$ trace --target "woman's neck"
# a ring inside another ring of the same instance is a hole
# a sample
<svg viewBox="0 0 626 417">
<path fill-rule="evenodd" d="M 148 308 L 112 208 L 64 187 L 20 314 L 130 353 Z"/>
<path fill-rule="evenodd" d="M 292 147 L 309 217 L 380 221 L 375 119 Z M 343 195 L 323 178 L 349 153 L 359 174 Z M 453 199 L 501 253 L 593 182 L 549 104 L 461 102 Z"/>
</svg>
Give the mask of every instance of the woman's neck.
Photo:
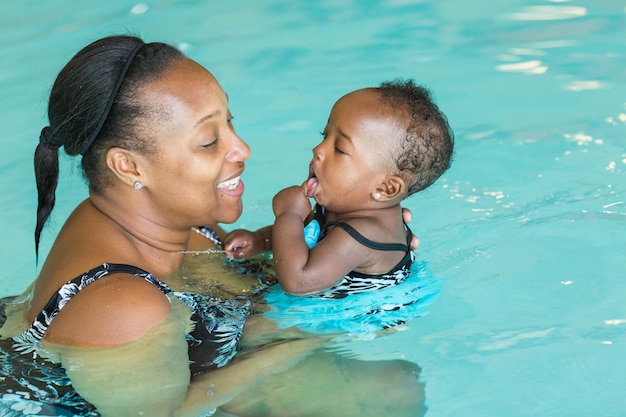
<svg viewBox="0 0 626 417">
<path fill-rule="evenodd" d="M 96 210 L 114 224 L 149 263 L 156 263 L 162 267 L 169 264 L 165 269 L 176 269 L 182 260 L 183 255 L 179 252 L 186 250 L 190 236 L 191 230 L 169 227 L 165 221 L 161 221 L 148 206 L 140 200 L 127 196 L 117 196 L 103 195 L 90 191 L 90 198 L 86 203 L 91 205 Z"/>
</svg>

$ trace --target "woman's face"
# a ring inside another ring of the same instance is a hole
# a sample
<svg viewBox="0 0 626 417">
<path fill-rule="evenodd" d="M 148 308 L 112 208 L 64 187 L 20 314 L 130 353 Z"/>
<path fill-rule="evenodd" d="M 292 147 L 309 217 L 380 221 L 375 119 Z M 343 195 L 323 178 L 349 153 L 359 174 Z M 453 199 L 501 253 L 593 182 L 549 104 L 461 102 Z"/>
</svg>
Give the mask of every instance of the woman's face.
<svg viewBox="0 0 626 417">
<path fill-rule="evenodd" d="M 144 186 L 160 219 L 173 227 L 184 229 L 192 226 L 231 223 L 238 219 L 242 211 L 242 196 L 244 189 L 240 176 L 244 169 L 244 162 L 249 158 L 250 149 L 236 134 L 232 125 L 227 96 L 213 76 L 204 68 L 192 60 L 186 58 L 175 62 L 169 70 L 159 79 L 143 86 L 139 95 L 150 103 L 154 114 L 150 115 L 150 128 L 146 130 L 157 147 L 157 153 L 144 158 L 141 167 Z"/>
</svg>

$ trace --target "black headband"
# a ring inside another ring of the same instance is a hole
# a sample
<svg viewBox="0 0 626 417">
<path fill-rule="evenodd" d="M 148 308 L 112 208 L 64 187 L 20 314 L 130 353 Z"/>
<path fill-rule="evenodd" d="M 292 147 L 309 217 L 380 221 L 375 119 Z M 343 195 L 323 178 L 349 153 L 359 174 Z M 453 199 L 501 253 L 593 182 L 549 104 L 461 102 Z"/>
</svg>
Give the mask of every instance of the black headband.
<svg viewBox="0 0 626 417">
<path fill-rule="evenodd" d="M 107 105 L 95 129 L 89 138 L 83 144 L 79 152 L 82 155 L 84 155 L 100 132 L 106 120 L 117 95 L 120 89 L 126 75 L 135 57 L 144 45 L 143 41 L 134 48 L 127 58 L 125 65 L 121 72 L 109 98 Z"/>
</svg>

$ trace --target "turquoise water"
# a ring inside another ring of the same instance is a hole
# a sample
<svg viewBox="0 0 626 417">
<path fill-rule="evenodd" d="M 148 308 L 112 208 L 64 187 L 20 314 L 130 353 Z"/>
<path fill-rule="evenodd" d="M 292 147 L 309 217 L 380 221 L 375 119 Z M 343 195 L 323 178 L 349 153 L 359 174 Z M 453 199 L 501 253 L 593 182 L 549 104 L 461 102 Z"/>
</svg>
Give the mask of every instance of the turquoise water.
<svg viewBox="0 0 626 417">
<path fill-rule="evenodd" d="M 149 40 L 172 41 L 213 72 L 229 94 L 238 133 L 251 144 L 253 154 L 246 171 L 245 212 L 237 226 L 252 228 L 271 222 L 270 200 L 275 191 L 304 179 L 308 161 L 334 101 L 348 91 L 397 77 L 414 78 L 430 87 L 458 135 L 454 167 L 430 189 L 406 201 L 414 214 L 412 229 L 422 238 L 418 256 L 446 285 L 426 316 L 410 322 L 408 330 L 384 338 L 350 344 L 350 349 L 365 359 L 404 358 L 421 365 L 429 417 L 626 416 L 626 351 L 626 253 L 626 4 L 621 0 L 551 1 L 510 0 L 501 2 L 452 0 L 324 1 L 160 1 L 137 3 L 113 0 L 99 4 L 62 0 L 25 5 L 5 1 L 0 7 L 0 144 L 0 223 L 1 241 L 0 296 L 21 292 L 36 275 L 33 238 L 36 197 L 31 158 L 44 120 L 46 97 L 55 75 L 76 50 L 95 38 L 118 32 L 134 32 Z M 75 162 L 65 159 L 63 163 L 56 210 L 41 243 L 43 256 L 70 209 L 87 194 Z"/>
</svg>

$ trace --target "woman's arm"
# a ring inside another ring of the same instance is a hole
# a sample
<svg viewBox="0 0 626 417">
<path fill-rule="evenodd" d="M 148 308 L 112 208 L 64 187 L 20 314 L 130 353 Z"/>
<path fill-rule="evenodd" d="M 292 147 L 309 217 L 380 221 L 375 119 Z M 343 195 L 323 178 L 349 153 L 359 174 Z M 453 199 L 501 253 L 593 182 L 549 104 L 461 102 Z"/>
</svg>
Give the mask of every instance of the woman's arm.
<svg viewBox="0 0 626 417">
<path fill-rule="evenodd" d="M 190 377 L 188 362 L 187 343 L 185 337 L 192 324 L 189 319 L 190 311 L 179 302 L 173 302 L 171 307 L 172 312 L 166 319 L 149 330 L 146 334 L 134 341 L 107 347 L 79 347 L 55 344 L 45 342 L 41 346 L 64 366 L 73 386 L 80 395 L 95 406 L 103 417 L 148 416 L 160 417 L 170 416 L 186 396 Z"/>
<path fill-rule="evenodd" d="M 172 312 L 165 321 L 157 325 L 144 336 L 133 342 L 107 347 L 70 347 L 46 342 L 42 344 L 45 354 L 62 363 L 77 392 L 96 407 L 103 417 L 149 416 L 154 417 L 196 417 L 227 402 L 242 391 L 267 377 L 288 369 L 315 349 L 321 346 L 321 339 L 310 338 L 294 340 L 258 349 L 222 368 L 205 373 L 190 380 L 188 348 L 185 336 L 192 326 L 189 309 L 176 299 L 172 299 Z"/>
<path fill-rule="evenodd" d="M 265 379 L 273 375 L 283 372 L 292 367 L 322 345 L 320 338 L 307 338 L 292 340 L 269 346 L 255 351 L 239 359 L 235 359 L 232 363 L 222 368 L 200 375 L 192 380 L 186 397 L 179 409 L 175 410 L 174 417 L 196 417 L 213 408 L 223 405 L 248 388 L 260 383 Z"/>
</svg>

